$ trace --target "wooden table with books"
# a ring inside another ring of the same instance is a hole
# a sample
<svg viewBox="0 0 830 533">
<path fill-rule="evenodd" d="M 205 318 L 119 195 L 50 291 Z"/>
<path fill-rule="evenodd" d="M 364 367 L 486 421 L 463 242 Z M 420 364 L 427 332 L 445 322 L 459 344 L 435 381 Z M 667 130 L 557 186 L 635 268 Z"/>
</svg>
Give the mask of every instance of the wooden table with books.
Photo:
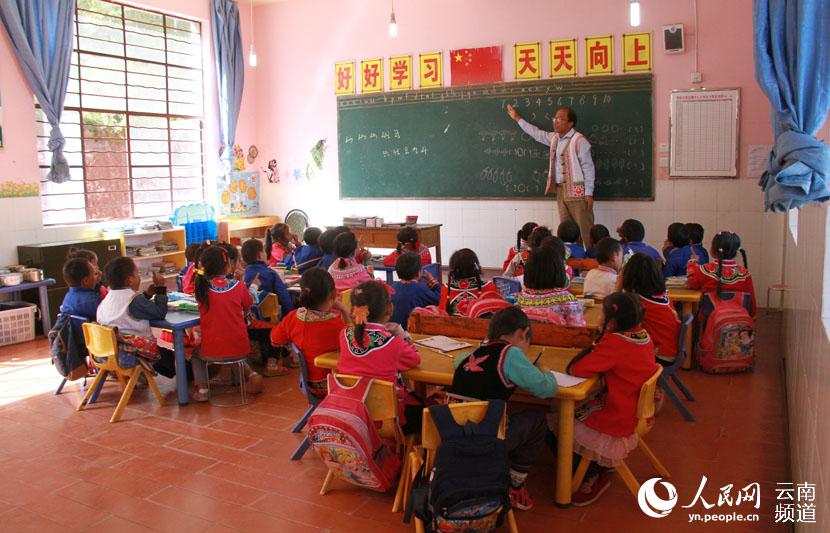
<svg viewBox="0 0 830 533">
<path fill-rule="evenodd" d="M 598 386 L 599 379 L 595 377 L 571 387 L 559 387 L 555 399 L 559 406 L 559 417 L 556 482 L 556 504 L 565 507 L 570 504 L 572 491 L 571 484 L 573 452 L 573 436 L 575 403 L 584 399 Z M 480 340 L 460 338 L 456 340 L 468 343 L 469 347 L 447 353 L 443 353 L 420 345 L 416 345 L 422 362 L 417 366 L 403 373 L 404 378 L 414 381 L 419 389 L 423 390 L 426 385 L 448 386 L 452 384 L 454 372 L 453 358 L 457 355 L 471 351 L 480 344 Z M 567 348 L 532 345 L 529 351 L 529 357 L 536 358 L 542 352 L 540 363 L 547 369 L 564 373 L 568 363 L 580 350 L 576 348 Z M 321 368 L 336 369 L 340 352 L 328 352 L 315 358 L 315 365 Z M 413 339 L 422 339 L 431 336 L 414 334 Z M 518 395 L 529 395 L 520 391 Z"/>
</svg>

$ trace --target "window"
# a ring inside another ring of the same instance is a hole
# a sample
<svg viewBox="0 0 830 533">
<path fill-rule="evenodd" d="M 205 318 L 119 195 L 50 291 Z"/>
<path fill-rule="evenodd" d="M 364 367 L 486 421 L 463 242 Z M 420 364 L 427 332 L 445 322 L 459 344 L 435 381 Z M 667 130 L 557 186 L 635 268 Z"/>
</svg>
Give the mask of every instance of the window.
<svg viewBox="0 0 830 533">
<path fill-rule="evenodd" d="M 61 128 L 66 140 L 64 152 L 71 168 L 71 180 L 61 184 L 45 181 L 52 155 L 47 149 L 50 127 L 41 110 L 36 108 L 43 219 L 44 225 L 167 216 L 179 205 L 204 200 L 202 39 L 201 25 L 197 22 L 103 0 L 78 0 L 76 12 L 75 45 Z"/>
</svg>

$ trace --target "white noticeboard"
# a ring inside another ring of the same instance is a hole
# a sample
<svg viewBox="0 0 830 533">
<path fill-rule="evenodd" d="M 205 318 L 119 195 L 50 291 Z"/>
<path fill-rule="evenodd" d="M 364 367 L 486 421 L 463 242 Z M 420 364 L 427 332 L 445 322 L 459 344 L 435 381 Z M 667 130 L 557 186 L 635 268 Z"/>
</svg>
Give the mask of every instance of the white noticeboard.
<svg viewBox="0 0 830 533">
<path fill-rule="evenodd" d="M 737 177 L 738 161 L 738 149 L 739 89 L 724 89 L 722 90 L 676 90 L 671 93 L 670 108 L 670 164 L 669 175 L 673 177 Z"/>
</svg>

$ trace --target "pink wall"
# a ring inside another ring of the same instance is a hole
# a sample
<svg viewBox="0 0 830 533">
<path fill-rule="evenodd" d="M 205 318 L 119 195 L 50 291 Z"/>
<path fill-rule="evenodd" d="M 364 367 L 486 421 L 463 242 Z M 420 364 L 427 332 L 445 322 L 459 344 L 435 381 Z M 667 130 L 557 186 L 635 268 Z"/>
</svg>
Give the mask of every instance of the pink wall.
<svg viewBox="0 0 830 533">
<path fill-rule="evenodd" d="M 20 70 L 5 31 L 0 29 L 0 95 L 3 101 L 3 117 L 5 150 L 0 150 L 0 182 L 11 180 L 37 183 L 40 172 L 37 164 L 35 119 L 32 94 Z M 21 244 L 66 240 L 96 236 L 98 225 L 84 225 L 43 227 L 39 197 L 0 199 L 0 225 L 4 230 L 0 243 L 0 265 L 17 262 L 16 245 Z M 205 156 L 208 193 L 213 190 L 212 179 L 218 172 L 218 120 L 216 88 L 210 24 L 209 0 L 143 0 L 128 3 L 198 20 L 202 23 L 203 39 L 205 50 L 204 70 L 205 78 Z M 237 132 L 237 141 L 246 147 L 255 142 L 257 116 L 255 99 L 256 87 L 256 71 L 246 66 L 246 85 Z M 247 1 L 240 3 L 243 43 L 246 61 L 250 37 L 250 5 Z"/>
<path fill-rule="evenodd" d="M 506 81 L 512 79 L 512 43 L 537 40 L 543 41 L 543 62 L 548 62 L 546 43 L 551 39 L 579 37 L 581 73 L 584 69 L 581 38 L 590 35 L 615 34 L 616 71 L 620 72 L 621 34 L 635 30 L 628 26 L 628 1 L 588 0 L 567 3 L 535 0 L 507 3 L 496 0 L 441 1 L 437 0 L 401 0 L 395 3 L 400 35 L 395 40 L 387 36 L 386 26 L 389 15 L 389 3 L 365 0 L 350 1 L 322 0 L 313 2 L 295 0 L 257 6 L 256 27 L 262 68 L 259 74 L 258 135 L 262 149 L 284 155 L 301 153 L 313 137 L 329 137 L 332 155 L 336 153 L 336 112 L 333 91 L 333 66 L 335 61 L 441 50 L 445 50 L 445 76 L 448 71 L 447 49 L 498 44 L 505 46 L 504 71 Z M 703 88 L 741 87 L 741 158 L 744 162 L 748 144 L 770 143 L 768 103 L 753 79 L 751 1 L 698 0 L 700 27 L 695 31 L 693 1 L 642 1 L 642 25 L 637 31 L 652 31 L 654 47 L 655 101 L 655 143 L 668 142 L 668 106 L 670 90 L 691 87 L 690 74 L 694 70 L 695 48 L 699 40 L 699 70 L 703 75 Z M 684 54 L 670 56 L 662 52 L 661 25 L 685 23 L 688 47 Z M 659 177 L 667 177 L 666 169 L 659 169 Z M 655 147 L 655 169 L 658 155 Z"/>
</svg>

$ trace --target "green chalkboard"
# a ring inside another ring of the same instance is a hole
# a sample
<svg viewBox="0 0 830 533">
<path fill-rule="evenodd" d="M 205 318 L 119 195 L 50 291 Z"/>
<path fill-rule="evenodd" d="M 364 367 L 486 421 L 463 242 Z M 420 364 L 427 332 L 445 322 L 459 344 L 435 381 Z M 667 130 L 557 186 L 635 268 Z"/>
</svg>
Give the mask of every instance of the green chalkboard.
<svg viewBox="0 0 830 533">
<path fill-rule="evenodd" d="M 528 136 L 506 114 L 506 104 L 513 104 L 526 120 L 546 130 L 552 130 L 552 118 L 558 107 L 572 106 L 578 116 L 577 128 L 592 143 L 596 174 L 595 198 L 600 199 L 654 199 L 652 120 L 652 76 L 648 74 L 506 83 L 337 97 L 340 192 L 341 198 L 396 198 L 405 197 L 438 198 L 538 198 L 543 196 L 548 167 L 549 149 Z"/>
</svg>

